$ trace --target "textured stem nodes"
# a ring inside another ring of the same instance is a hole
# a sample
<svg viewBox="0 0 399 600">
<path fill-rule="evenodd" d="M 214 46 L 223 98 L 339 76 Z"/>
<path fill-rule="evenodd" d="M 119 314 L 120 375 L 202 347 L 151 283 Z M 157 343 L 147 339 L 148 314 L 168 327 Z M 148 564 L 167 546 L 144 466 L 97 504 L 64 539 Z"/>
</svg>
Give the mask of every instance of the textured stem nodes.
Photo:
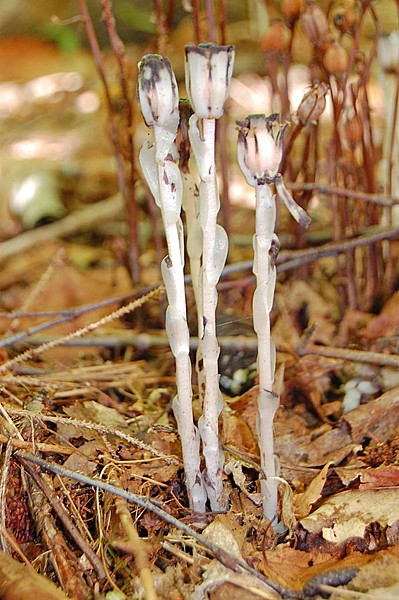
<svg viewBox="0 0 399 600">
<path fill-rule="evenodd" d="M 189 355 L 189 334 L 186 305 L 184 279 L 184 243 L 182 223 L 180 217 L 182 203 L 183 185 L 179 169 L 172 159 L 179 118 L 178 105 L 178 94 L 175 76 L 167 59 L 157 55 L 148 55 L 142 59 L 139 65 L 138 95 L 144 119 L 153 132 L 153 140 L 144 144 L 139 156 L 142 169 L 155 200 L 161 211 L 169 255 L 162 261 L 162 272 L 169 303 L 166 313 L 166 331 L 176 363 L 177 395 L 172 403 L 181 439 L 186 482 L 189 501 L 192 509 L 198 512 L 205 512 L 206 494 L 201 477 L 199 451 L 199 433 L 194 425 L 192 409 L 191 366 Z"/>
<path fill-rule="evenodd" d="M 280 124 L 280 115 L 274 114 L 267 117 L 263 115 L 250 115 L 242 122 L 238 122 L 238 161 L 247 182 L 255 188 L 256 196 L 256 207 L 255 234 L 253 238 L 254 256 L 253 270 L 256 277 L 257 286 L 253 298 L 253 321 L 258 340 L 258 362 L 259 384 L 257 425 L 262 471 L 261 484 L 264 514 L 271 521 L 277 517 L 278 498 L 277 494 L 276 459 L 274 452 L 273 420 L 280 400 L 273 390 L 275 367 L 275 349 L 271 338 L 270 323 L 270 315 L 273 305 L 276 281 L 276 261 L 279 248 L 279 240 L 274 232 L 276 217 L 275 197 L 271 193 L 269 185 L 274 183 L 278 194 L 294 218 L 305 228 L 309 225 L 310 219 L 303 209 L 297 205 L 285 187 L 282 177 L 278 172 L 279 166 L 282 159 L 282 137 L 287 126 Z"/>
<path fill-rule="evenodd" d="M 216 222 L 220 204 L 216 178 L 215 155 L 215 120 L 223 116 L 224 104 L 229 94 L 234 58 L 234 46 L 219 46 L 211 44 L 201 44 L 197 47 L 191 44 L 185 47 L 186 57 L 186 89 L 195 114 L 190 119 L 189 133 L 192 149 L 195 156 L 200 177 L 198 222 L 202 231 L 202 249 L 201 266 L 198 279 L 199 346 L 197 359 L 199 384 L 203 400 L 203 414 L 198 424 L 203 446 L 206 468 L 204 475 L 204 481 L 212 510 L 217 511 L 223 508 L 222 496 L 223 486 L 222 481 L 223 455 L 219 441 L 218 418 L 223 406 L 219 385 L 218 360 L 220 351 L 216 334 L 216 314 L 217 298 L 216 285 L 219 279 L 227 256 L 228 242 L 226 231 Z"/>
</svg>

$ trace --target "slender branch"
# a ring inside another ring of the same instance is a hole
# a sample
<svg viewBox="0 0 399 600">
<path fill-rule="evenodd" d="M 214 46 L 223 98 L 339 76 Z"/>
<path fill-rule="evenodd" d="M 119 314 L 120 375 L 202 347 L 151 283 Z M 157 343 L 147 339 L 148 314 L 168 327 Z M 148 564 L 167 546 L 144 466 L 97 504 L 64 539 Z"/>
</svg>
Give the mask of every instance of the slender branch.
<svg viewBox="0 0 399 600">
<path fill-rule="evenodd" d="M 11 367 L 41 354 L 57 346 L 61 343 L 80 337 L 93 330 L 112 321 L 132 312 L 143 305 L 150 300 L 158 297 L 165 289 L 161 286 L 152 291 L 148 294 L 132 302 L 95 322 L 89 324 L 77 330 L 41 346 L 37 348 L 28 350 L 3 363 L 0 367 L 0 373 L 9 371 Z"/>
<path fill-rule="evenodd" d="M 57 424 L 61 423 L 98 432 L 103 435 L 109 435 L 116 436 L 133 445 L 163 460 L 169 464 L 180 465 L 180 463 L 176 457 L 166 455 L 149 445 L 135 437 L 117 429 L 79 419 L 41 414 L 39 415 L 34 415 L 29 411 L 17 409 L 7 409 L 8 414 L 16 416 L 26 416 L 30 418 L 34 417 L 40 421 L 48 422 Z M 42 451 L 41 443 L 37 443 L 36 447 Z M 54 452 L 59 452 L 55 448 Z M 17 447 L 17 442 L 14 443 Z"/>
<path fill-rule="evenodd" d="M 27 231 L 5 241 L 0 244 L 0 262 L 5 260 L 17 254 L 34 248 L 40 244 L 60 238 L 75 234 L 85 230 L 91 230 L 106 222 L 108 222 L 122 216 L 123 206 L 122 196 L 119 194 L 96 203 L 95 207 L 92 205 L 82 208 L 58 221 L 43 226 L 39 228 Z"/>
<path fill-rule="evenodd" d="M 312 344 L 306 344 L 302 347 L 295 348 L 295 352 L 298 356 L 302 356 L 312 354 L 329 358 L 342 359 L 349 361 L 354 362 L 399 368 L 399 358 L 393 355 L 389 355 L 382 353 L 372 352 L 342 348 L 323 346 Z"/>
<path fill-rule="evenodd" d="M 138 206 L 135 191 L 135 178 L 136 174 L 133 131 L 134 124 L 133 111 L 133 102 L 134 96 L 130 94 L 128 81 L 129 79 L 125 47 L 116 30 L 115 20 L 112 8 L 112 2 L 109 0 L 101 0 L 104 21 L 107 32 L 119 69 L 120 83 L 125 106 L 127 126 L 127 155 L 129 166 L 129 177 L 127 182 L 126 197 L 126 201 L 129 224 L 129 268 L 132 278 L 134 284 L 140 280 L 139 259 L 138 220 Z"/>
<path fill-rule="evenodd" d="M 399 204 L 399 198 L 394 196 L 368 193 L 339 187 L 331 185 L 312 183 L 292 183 L 286 183 L 286 187 L 294 191 L 318 191 L 323 194 L 340 196 L 343 197 L 367 201 L 383 206 L 390 207 Z"/>
<path fill-rule="evenodd" d="M 247 564 L 244 560 L 239 557 L 234 556 L 219 546 L 209 541 L 183 522 L 177 519 L 161 508 L 161 504 L 157 501 L 151 500 L 145 496 L 141 496 L 127 491 L 98 479 L 89 477 L 83 474 L 75 472 L 62 466 L 50 463 L 36 456 L 23 452 L 15 452 L 15 455 L 22 463 L 26 464 L 26 462 L 35 464 L 44 470 L 49 471 L 62 477 L 67 477 L 86 485 L 97 488 L 124 499 L 129 502 L 137 505 L 151 512 L 167 523 L 195 539 L 211 552 L 217 560 L 229 569 L 235 572 L 240 572 L 241 569 L 249 573 L 276 591 L 280 593 L 283 589 L 279 585 L 268 579 Z M 287 590 L 284 589 L 285 597 L 298 597 L 295 595 L 287 595 Z"/>
</svg>

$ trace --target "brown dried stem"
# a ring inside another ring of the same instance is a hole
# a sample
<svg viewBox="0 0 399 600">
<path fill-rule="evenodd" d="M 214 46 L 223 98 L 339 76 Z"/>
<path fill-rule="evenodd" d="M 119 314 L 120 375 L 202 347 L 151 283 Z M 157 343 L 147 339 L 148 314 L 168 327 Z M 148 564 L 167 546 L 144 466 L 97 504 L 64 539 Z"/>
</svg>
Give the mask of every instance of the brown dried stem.
<svg viewBox="0 0 399 600">
<path fill-rule="evenodd" d="M 106 576 L 101 561 L 89 544 L 85 541 L 77 528 L 72 521 L 66 509 L 58 497 L 48 483 L 43 475 L 39 473 L 37 469 L 25 461 L 21 461 L 25 469 L 46 497 L 58 518 L 64 526 L 65 530 L 88 559 L 100 580 L 104 580 Z"/>
<path fill-rule="evenodd" d="M 127 160 L 129 167 L 129 174 L 127 182 L 126 195 L 126 200 L 129 228 L 129 268 L 132 278 L 134 284 L 140 280 L 139 261 L 138 220 L 138 206 L 135 191 L 135 182 L 136 174 L 133 131 L 134 126 L 133 111 L 134 94 L 131 94 L 128 82 L 129 78 L 127 61 L 125 47 L 117 32 L 115 22 L 111 0 L 101 0 L 104 21 L 108 36 L 118 65 L 119 71 L 120 82 L 126 115 L 127 149 Z"/>
<path fill-rule="evenodd" d="M 117 172 L 120 192 L 125 201 L 126 209 L 135 211 L 133 192 L 129 184 L 129 193 L 126 197 L 126 184 L 125 169 L 122 146 L 118 129 L 118 118 L 111 94 L 111 90 L 107 78 L 101 52 L 93 25 L 87 5 L 86 0 L 79 0 L 80 9 L 85 26 L 86 32 L 98 74 L 102 82 L 104 90 L 107 105 L 110 128 L 110 133 L 117 165 Z M 138 260 L 133 264 L 129 265 L 131 269 L 131 276 L 134 283 L 138 282 Z M 131 236 L 130 243 L 132 244 L 137 243 L 137 233 L 130 231 Z M 139 252 L 138 248 L 130 248 L 130 256 L 139 257 Z M 134 178 L 134 161 L 131 165 L 131 171 L 130 184 Z M 115 35 L 112 40 L 118 46 Z M 133 227 L 137 225 L 129 221 L 129 225 Z M 112 22 L 107 24 L 112 30 Z M 119 59 L 122 56 L 119 48 Z"/>
<path fill-rule="evenodd" d="M 128 539 L 128 545 L 124 544 L 124 548 L 128 550 L 134 557 L 136 567 L 143 587 L 146 600 L 157 600 L 158 597 L 155 590 L 154 583 L 151 573 L 150 564 L 144 541 L 139 536 L 129 510 L 127 502 L 120 497 L 116 497 L 115 500 L 116 511 L 121 523 L 123 529 Z M 111 484 L 120 486 L 120 482 L 114 479 Z"/>
</svg>

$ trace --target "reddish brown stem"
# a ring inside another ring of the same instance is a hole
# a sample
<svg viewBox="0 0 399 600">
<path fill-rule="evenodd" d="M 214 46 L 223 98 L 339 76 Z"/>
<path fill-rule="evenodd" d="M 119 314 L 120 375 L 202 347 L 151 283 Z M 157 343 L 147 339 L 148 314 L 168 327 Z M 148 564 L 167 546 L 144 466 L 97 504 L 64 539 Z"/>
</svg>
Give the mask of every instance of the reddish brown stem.
<svg viewBox="0 0 399 600">
<path fill-rule="evenodd" d="M 129 165 L 129 177 L 127 183 L 125 194 L 129 228 L 129 249 L 128 251 L 129 269 L 134 284 L 140 281 L 139 260 L 138 223 L 138 207 L 135 192 L 135 180 L 136 174 L 134 148 L 133 129 L 134 124 L 132 103 L 133 101 L 129 89 L 125 47 L 117 32 L 113 13 L 111 0 L 101 0 L 103 12 L 103 18 L 109 39 L 116 59 L 118 64 L 121 88 L 126 111 L 127 129 L 127 157 Z"/>
<path fill-rule="evenodd" d="M 197 45 L 201 42 L 200 19 L 199 0 L 192 0 L 193 14 L 193 28 L 195 44 Z"/>
<path fill-rule="evenodd" d="M 205 9 L 207 18 L 208 30 L 208 41 L 212 42 L 217 43 L 217 33 L 215 19 L 214 0 L 205 0 Z"/>
</svg>

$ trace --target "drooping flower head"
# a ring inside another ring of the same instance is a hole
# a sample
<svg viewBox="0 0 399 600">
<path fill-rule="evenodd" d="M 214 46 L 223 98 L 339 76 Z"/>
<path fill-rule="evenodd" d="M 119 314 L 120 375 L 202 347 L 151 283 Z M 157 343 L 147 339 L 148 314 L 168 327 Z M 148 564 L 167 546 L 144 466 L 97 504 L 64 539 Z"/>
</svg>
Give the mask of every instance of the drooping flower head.
<svg viewBox="0 0 399 600">
<path fill-rule="evenodd" d="M 177 129 L 178 121 L 178 99 L 179 101 L 177 82 L 169 60 L 159 55 L 151 54 L 143 57 L 138 66 L 139 70 L 138 85 L 138 97 L 142 113 L 147 126 L 152 127 L 156 125 L 169 130 Z"/>
<path fill-rule="evenodd" d="M 237 122 L 238 128 L 238 142 L 237 149 L 239 165 L 249 185 L 253 186 L 262 185 L 273 182 L 276 175 L 277 175 L 282 156 L 282 146 L 283 134 L 288 124 L 280 124 L 280 115 L 277 113 L 267 117 L 263 114 L 254 115 L 250 115 L 242 122 Z"/>
<path fill-rule="evenodd" d="M 191 44 L 185 45 L 185 68 L 187 93 L 197 118 L 220 118 L 223 114 L 224 106 L 229 94 L 235 54 L 234 46 L 230 45 L 223 46 L 209 43 L 202 43 L 197 46 Z"/>
</svg>

